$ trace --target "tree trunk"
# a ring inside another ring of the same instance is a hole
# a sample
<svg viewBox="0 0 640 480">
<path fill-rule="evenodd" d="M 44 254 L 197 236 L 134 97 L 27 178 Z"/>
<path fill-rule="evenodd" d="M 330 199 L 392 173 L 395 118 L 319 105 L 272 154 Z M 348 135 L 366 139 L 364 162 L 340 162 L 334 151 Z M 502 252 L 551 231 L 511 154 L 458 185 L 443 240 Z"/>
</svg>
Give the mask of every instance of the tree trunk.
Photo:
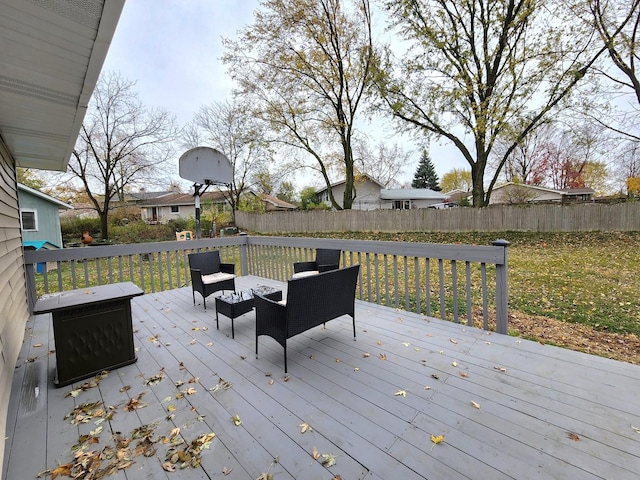
<svg viewBox="0 0 640 480">
<path fill-rule="evenodd" d="M 108 212 L 105 208 L 103 211 L 99 212 L 100 219 L 101 239 L 103 240 L 107 240 L 108 238 Z"/>
</svg>

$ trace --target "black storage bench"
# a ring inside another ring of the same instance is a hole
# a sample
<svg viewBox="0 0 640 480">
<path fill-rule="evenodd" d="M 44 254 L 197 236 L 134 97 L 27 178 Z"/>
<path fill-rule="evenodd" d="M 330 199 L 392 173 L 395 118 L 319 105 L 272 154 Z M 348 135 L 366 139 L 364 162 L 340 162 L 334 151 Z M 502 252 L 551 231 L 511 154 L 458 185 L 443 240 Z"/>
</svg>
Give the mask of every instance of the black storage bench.
<svg viewBox="0 0 640 480">
<path fill-rule="evenodd" d="M 104 370 L 109 370 L 133 363 L 137 360 L 134 348 L 130 300 L 135 296 L 142 295 L 143 291 L 131 282 L 125 282 L 68 291 L 39 299 L 34 308 L 33 314 L 52 313 L 55 345 L 56 349 L 56 372 L 55 385 L 59 387 L 93 376 Z"/>
</svg>

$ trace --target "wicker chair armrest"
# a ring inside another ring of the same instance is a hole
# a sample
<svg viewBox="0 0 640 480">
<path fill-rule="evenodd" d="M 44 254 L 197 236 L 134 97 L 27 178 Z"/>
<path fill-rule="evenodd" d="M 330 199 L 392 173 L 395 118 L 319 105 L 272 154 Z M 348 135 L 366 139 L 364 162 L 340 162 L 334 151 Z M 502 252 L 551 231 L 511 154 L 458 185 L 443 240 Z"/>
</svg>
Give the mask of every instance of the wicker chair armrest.
<svg viewBox="0 0 640 480">
<path fill-rule="evenodd" d="M 307 261 L 305 262 L 295 262 L 293 265 L 294 269 L 294 273 L 297 273 L 305 271 L 314 271 L 318 270 L 317 265 L 315 261 Z"/>
<path fill-rule="evenodd" d="M 235 264 L 229 263 L 221 263 L 220 266 L 220 271 L 224 273 L 236 274 L 235 273 Z"/>
</svg>

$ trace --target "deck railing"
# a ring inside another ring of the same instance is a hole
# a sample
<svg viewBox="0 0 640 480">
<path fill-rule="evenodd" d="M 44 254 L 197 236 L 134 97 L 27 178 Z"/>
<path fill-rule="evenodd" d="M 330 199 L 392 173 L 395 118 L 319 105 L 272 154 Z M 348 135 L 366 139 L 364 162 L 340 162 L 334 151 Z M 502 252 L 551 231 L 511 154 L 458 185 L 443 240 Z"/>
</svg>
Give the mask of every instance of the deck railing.
<svg viewBox="0 0 640 480">
<path fill-rule="evenodd" d="M 503 333 L 508 333 L 507 241 L 497 240 L 490 246 L 456 245 L 304 238 L 242 236 L 213 239 L 73 248 L 45 251 L 25 251 L 25 259 L 29 305 L 31 309 L 40 295 L 130 280 L 148 293 L 177 288 L 190 284 L 187 254 L 193 251 L 219 249 L 224 262 L 235 263 L 238 275 L 254 275 L 284 282 L 293 275 L 293 262 L 313 260 L 316 248 L 333 248 L 342 250 L 341 266 L 361 265 L 356 297 L 361 300 L 490 329 Z"/>
</svg>

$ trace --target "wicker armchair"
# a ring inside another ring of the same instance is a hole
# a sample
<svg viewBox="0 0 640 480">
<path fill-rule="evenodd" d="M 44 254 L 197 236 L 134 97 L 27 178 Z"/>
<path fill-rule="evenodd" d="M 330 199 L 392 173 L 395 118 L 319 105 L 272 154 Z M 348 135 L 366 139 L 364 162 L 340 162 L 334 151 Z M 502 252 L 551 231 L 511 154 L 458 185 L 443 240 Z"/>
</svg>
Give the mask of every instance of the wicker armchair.
<svg viewBox="0 0 640 480">
<path fill-rule="evenodd" d="M 294 270 L 294 276 L 291 278 L 300 278 L 312 274 L 339 269 L 341 250 L 333 249 L 320 249 L 320 248 L 316 250 L 316 257 L 315 261 L 307 262 L 297 262 L 293 264 Z"/>
<path fill-rule="evenodd" d="M 221 263 L 219 251 L 218 250 L 189 254 L 188 258 L 191 276 L 193 300 L 195 306 L 195 292 L 197 291 L 202 295 L 204 308 L 206 311 L 206 297 L 217 291 L 221 291 L 228 290 L 235 291 L 235 264 Z"/>
</svg>

